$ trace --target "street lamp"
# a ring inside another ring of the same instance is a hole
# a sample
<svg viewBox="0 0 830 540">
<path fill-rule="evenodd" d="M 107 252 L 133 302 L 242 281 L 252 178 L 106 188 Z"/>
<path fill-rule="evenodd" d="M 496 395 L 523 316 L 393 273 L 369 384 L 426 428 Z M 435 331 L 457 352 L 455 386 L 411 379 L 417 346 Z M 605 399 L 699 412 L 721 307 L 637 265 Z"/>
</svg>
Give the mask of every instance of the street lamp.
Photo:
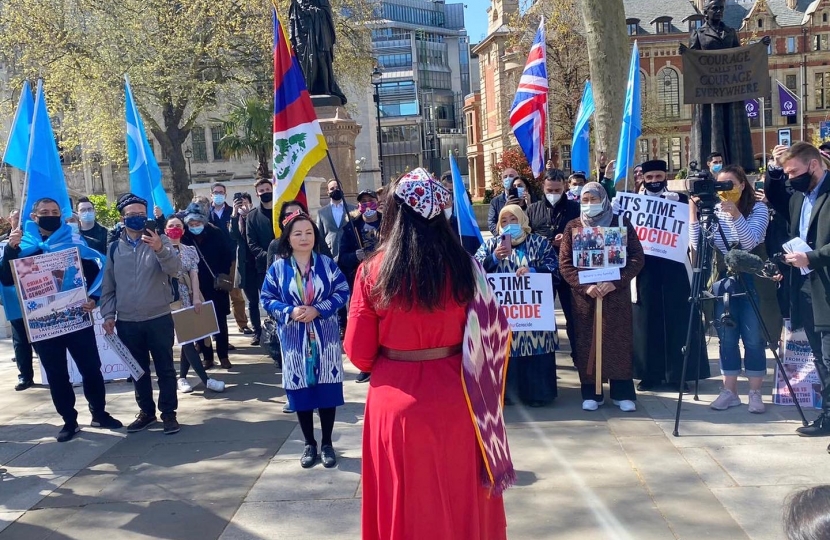
<svg viewBox="0 0 830 540">
<path fill-rule="evenodd" d="M 376 105 L 377 121 L 377 132 L 378 154 L 378 166 L 381 176 L 381 185 L 384 185 L 383 156 L 381 126 L 381 119 L 380 96 L 379 89 L 382 82 L 382 73 L 378 66 L 375 66 L 371 76 L 371 81 L 374 87 L 374 100 Z"/>
<path fill-rule="evenodd" d="M 187 147 L 184 153 L 184 157 L 187 159 L 188 167 L 188 178 L 190 183 L 192 183 L 192 179 L 191 160 L 193 156 L 193 153 L 190 147 Z"/>
</svg>

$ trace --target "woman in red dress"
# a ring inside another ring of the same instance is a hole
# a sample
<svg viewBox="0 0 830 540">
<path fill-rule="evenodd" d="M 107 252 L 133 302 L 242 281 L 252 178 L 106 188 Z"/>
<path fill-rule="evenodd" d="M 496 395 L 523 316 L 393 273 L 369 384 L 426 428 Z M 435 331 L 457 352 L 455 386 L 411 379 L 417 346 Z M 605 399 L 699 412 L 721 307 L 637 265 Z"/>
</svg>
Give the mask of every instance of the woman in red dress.
<svg viewBox="0 0 830 540">
<path fill-rule="evenodd" d="M 367 540 L 496 540 L 507 539 L 505 514 L 501 492 L 515 480 L 507 444 L 502 414 L 503 381 L 509 344 L 509 327 L 488 286 L 483 270 L 467 255 L 442 214 L 450 194 L 424 170 L 418 168 L 400 179 L 387 199 L 380 248 L 357 272 L 344 344 L 347 355 L 359 370 L 372 373 L 366 407 L 363 436 L 362 539 Z"/>
</svg>

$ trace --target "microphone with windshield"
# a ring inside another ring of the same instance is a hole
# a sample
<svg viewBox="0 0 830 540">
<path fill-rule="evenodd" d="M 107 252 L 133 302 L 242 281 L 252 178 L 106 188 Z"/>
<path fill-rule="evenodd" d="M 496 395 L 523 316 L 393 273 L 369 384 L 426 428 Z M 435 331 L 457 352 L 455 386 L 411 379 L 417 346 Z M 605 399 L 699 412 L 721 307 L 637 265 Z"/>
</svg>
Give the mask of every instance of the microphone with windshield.
<svg viewBox="0 0 830 540">
<path fill-rule="evenodd" d="M 731 273 L 742 273 L 757 274 L 762 272 L 765 267 L 764 261 L 758 256 L 744 250 L 736 249 L 732 249 L 726 253 L 724 258 L 728 269 Z"/>
</svg>

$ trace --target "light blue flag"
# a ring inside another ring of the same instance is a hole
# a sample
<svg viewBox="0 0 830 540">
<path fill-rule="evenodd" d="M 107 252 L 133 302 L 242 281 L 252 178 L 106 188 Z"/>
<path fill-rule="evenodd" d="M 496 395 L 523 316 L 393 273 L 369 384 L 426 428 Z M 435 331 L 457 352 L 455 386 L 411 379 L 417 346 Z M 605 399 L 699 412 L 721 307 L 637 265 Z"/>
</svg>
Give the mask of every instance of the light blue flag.
<svg viewBox="0 0 830 540">
<path fill-rule="evenodd" d="M 641 110 L 641 82 L 639 64 L 639 52 L 637 40 L 635 42 L 632 50 L 622 125 L 617 158 L 615 168 L 615 182 L 626 177 L 629 170 L 633 168 L 637 140 L 642 133 Z"/>
<path fill-rule="evenodd" d="M 24 82 L 16 112 L 14 118 L 3 160 L 6 163 L 21 170 L 25 170 L 28 157 L 31 130 L 34 108 L 33 96 L 28 80 Z"/>
<path fill-rule="evenodd" d="M 588 174 L 590 170 L 589 143 L 590 131 L 590 119 L 595 111 L 595 105 L 590 81 L 586 81 L 581 102 L 576 121 L 573 137 L 571 158 L 573 171 L 581 171 Z"/>
<path fill-rule="evenodd" d="M 466 189 L 456 162 L 454 155 L 450 152 L 450 163 L 453 182 L 453 209 L 458 225 L 460 237 L 472 237 L 477 239 L 480 245 L 484 242 L 480 229 L 476 220 L 475 215 L 469 200 L 466 194 Z"/>
<path fill-rule="evenodd" d="M 72 209 L 56 143 L 55 137 L 49 117 L 43 89 L 43 83 L 40 79 L 38 82 L 26 165 L 24 169 L 26 176 L 24 190 L 24 200 L 21 214 L 22 220 L 22 225 L 31 220 L 30 215 L 35 202 L 42 198 L 47 197 L 54 200 L 59 204 L 64 220 L 72 216 Z"/>
<path fill-rule="evenodd" d="M 125 76 L 127 145 L 130 180 L 130 189 L 132 193 L 146 200 L 152 205 L 159 206 L 166 218 L 173 214 L 173 207 L 162 185 L 162 174 L 148 140 L 143 122 L 136 106 L 129 83 L 129 79 Z M 147 211 L 152 215 L 153 210 L 151 206 Z"/>
</svg>

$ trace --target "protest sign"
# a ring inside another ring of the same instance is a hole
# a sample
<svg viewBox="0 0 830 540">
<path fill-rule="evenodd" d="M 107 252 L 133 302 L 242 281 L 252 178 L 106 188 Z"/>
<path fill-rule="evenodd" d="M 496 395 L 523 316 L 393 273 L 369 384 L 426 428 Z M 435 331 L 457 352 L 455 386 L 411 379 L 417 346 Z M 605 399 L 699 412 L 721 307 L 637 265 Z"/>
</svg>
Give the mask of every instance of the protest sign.
<svg viewBox="0 0 830 540">
<path fill-rule="evenodd" d="M 815 368 L 813 353 L 803 329 L 792 331 L 790 327 L 790 321 L 785 319 L 783 332 L 779 353 L 786 374 L 801 406 L 822 409 L 821 381 Z M 775 383 L 773 387 L 773 403 L 780 405 L 794 405 L 793 399 L 778 366 L 776 364 L 775 377 Z"/>
<path fill-rule="evenodd" d="M 767 46 L 760 42 L 745 46 L 716 50 L 686 50 L 682 56 L 683 70 L 684 104 L 707 104 L 741 102 L 751 99 L 768 97 L 771 86 L 769 72 Z"/>
<path fill-rule="evenodd" d="M 76 247 L 64 250 L 12 260 L 16 284 L 27 332 L 30 342 L 36 342 L 74 332 L 94 325 L 89 314 L 83 311 L 83 306 L 87 301 L 86 286 L 83 275 L 80 256 Z"/>
<path fill-rule="evenodd" d="M 554 308 L 554 300 L 552 279 L 550 274 L 532 273 L 519 277 L 514 274 L 497 273 L 488 275 L 488 279 L 513 331 L 556 331 L 556 326 Z"/>
<path fill-rule="evenodd" d="M 593 284 L 603 282 L 617 281 L 621 279 L 620 267 L 612 267 L 610 268 L 602 268 L 591 270 L 580 271 L 578 274 L 580 284 Z"/>
<path fill-rule="evenodd" d="M 198 315 L 195 311 L 194 305 L 189 307 L 178 310 L 172 312 L 176 337 L 176 342 L 180 345 L 192 343 L 213 335 L 219 333 L 218 321 L 214 305 L 211 300 L 202 304 Z"/>
<path fill-rule="evenodd" d="M 103 328 L 103 319 L 98 308 L 91 313 L 95 324 L 94 329 L 96 336 L 96 342 L 101 362 L 101 371 L 105 381 L 125 379 L 132 374 L 134 379 L 140 378 L 125 362 L 109 341 Z M 71 354 L 67 353 L 68 370 L 71 384 L 80 384 L 82 381 L 82 376 L 76 366 Z M 42 384 L 48 385 L 48 378 L 41 364 L 41 371 Z"/>
<path fill-rule="evenodd" d="M 624 267 L 626 262 L 627 238 L 627 232 L 626 227 L 584 227 L 572 229 L 573 262 L 575 267 L 592 269 L 599 268 Z"/>
<path fill-rule="evenodd" d="M 622 210 L 621 217 L 629 220 L 636 230 L 645 254 L 659 257 L 679 262 L 686 262 L 689 240 L 688 228 L 689 212 L 688 204 L 667 200 L 662 198 L 630 193 L 618 193 L 615 200 Z"/>
</svg>

